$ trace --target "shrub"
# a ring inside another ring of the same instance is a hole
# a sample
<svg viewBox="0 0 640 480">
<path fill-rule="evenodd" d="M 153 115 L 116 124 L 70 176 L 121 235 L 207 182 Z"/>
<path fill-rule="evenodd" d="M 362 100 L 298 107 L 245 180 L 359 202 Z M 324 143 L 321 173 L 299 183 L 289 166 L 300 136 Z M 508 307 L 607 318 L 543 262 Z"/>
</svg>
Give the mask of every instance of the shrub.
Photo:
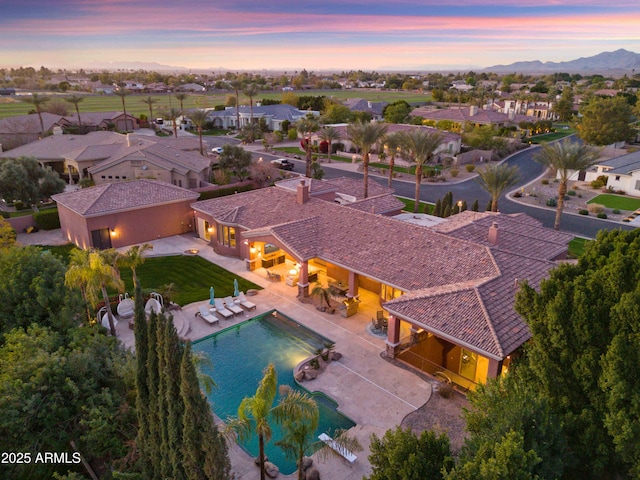
<svg viewBox="0 0 640 480">
<path fill-rule="evenodd" d="M 620 214 L 620 210 L 616 209 L 613 209 L 612 212 L 614 214 Z"/>
<path fill-rule="evenodd" d="M 587 209 L 590 213 L 599 214 L 604 212 L 604 206 L 599 204 L 592 203 L 592 204 L 587 205 Z"/>
<path fill-rule="evenodd" d="M 332 151 L 332 154 L 334 154 L 338 152 L 339 151 L 344 151 L 345 146 L 344 144 L 340 142 L 335 142 L 337 143 L 333 143 L 331 147 Z"/>
<path fill-rule="evenodd" d="M 452 385 L 449 383 L 443 382 L 438 385 L 438 393 L 441 397 L 446 398 L 450 398 L 453 394 L 454 390 Z"/>
<path fill-rule="evenodd" d="M 15 201 L 13 205 L 17 211 L 25 210 L 29 207 L 25 206 L 24 202 L 20 201 Z"/>
<path fill-rule="evenodd" d="M 542 179 L 541 182 L 542 185 L 547 185 L 549 184 L 549 180 L 547 179 Z"/>
<path fill-rule="evenodd" d="M 589 215 L 589 211 L 585 209 L 580 209 L 578 213 L 581 215 Z"/>
<path fill-rule="evenodd" d="M 520 191 L 516 191 L 515 193 L 514 191 L 513 197 L 518 198 L 522 197 L 522 192 Z"/>
<path fill-rule="evenodd" d="M 624 190 L 616 190 L 615 193 L 621 195 L 626 195 L 627 192 Z"/>
<path fill-rule="evenodd" d="M 554 197 L 547 199 L 546 204 L 547 206 L 552 207 L 556 207 L 557 205 L 557 199 Z"/>
<path fill-rule="evenodd" d="M 603 219 L 607 219 L 607 214 L 605 213 L 598 213 L 597 216 L 597 218 Z"/>
<path fill-rule="evenodd" d="M 457 169 L 451 169 L 449 172 L 452 177 L 454 178 L 458 176 L 459 172 Z"/>
<path fill-rule="evenodd" d="M 288 140 L 293 141 L 297 139 L 298 135 L 297 130 L 293 128 L 292 128 L 288 130 L 287 135 Z"/>
<path fill-rule="evenodd" d="M 467 164 L 465 167 L 466 171 L 470 173 L 474 171 L 475 169 L 475 165 L 471 164 Z"/>
<path fill-rule="evenodd" d="M 46 230 L 51 230 L 60 228 L 60 221 L 57 209 L 51 209 L 49 210 L 45 210 L 38 212 L 33 215 L 35 222 L 39 229 Z"/>
<path fill-rule="evenodd" d="M 569 190 L 567 193 L 568 196 L 576 196 L 576 191 L 574 190 Z"/>
<path fill-rule="evenodd" d="M 608 178 L 606 175 L 601 175 L 591 182 L 590 183 L 591 188 L 597 189 L 603 187 L 607 184 Z"/>
<path fill-rule="evenodd" d="M 209 191 L 202 192 L 197 200 L 204 200 L 229 195 L 236 193 L 249 191 L 255 188 L 250 184 L 246 184 L 248 185 L 230 187 Z"/>
</svg>

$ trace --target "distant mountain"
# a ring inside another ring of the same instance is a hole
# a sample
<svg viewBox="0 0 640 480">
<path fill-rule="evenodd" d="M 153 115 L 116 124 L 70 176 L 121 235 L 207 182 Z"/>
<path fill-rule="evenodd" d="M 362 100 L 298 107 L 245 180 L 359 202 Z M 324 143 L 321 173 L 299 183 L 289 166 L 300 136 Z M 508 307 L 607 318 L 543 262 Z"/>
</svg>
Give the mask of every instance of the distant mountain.
<svg viewBox="0 0 640 480">
<path fill-rule="evenodd" d="M 489 71 L 499 73 L 509 73 L 513 72 L 532 73 L 542 74 L 555 72 L 578 73 L 626 72 L 636 70 L 640 71 L 640 54 L 628 51 L 624 49 L 620 49 L 613 52 L 604 52 L 591 57 L 583 57 L 575 60 L 564 62 L 554 62 L 526 61 L 513 63 L 509 65 L 497 65 L 483 69 L 483 71 Z"/>
</svg>

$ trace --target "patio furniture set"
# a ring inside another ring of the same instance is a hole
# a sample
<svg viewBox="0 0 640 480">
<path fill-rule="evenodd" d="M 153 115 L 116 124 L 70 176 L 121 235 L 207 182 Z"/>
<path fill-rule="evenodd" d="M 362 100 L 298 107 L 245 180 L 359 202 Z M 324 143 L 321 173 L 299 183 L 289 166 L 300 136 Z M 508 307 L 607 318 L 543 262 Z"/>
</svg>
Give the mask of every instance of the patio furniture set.
<svg viewBox="0 0 640 480">
<path fill-rule="evenodd" d="M 211 325 L 218 324 L 220 318 L 228 320 L 238 315 L 243 315 L 248 311 L 255 310 L 257 305 L 248 300 L 243 292 L 240 292 L 238 296 L 235 300 L 230 296 L 223 298 L 214 298 L 214 304 L 209 309 L 204 305 L 200 306 L 198 311 L 195 315 L 202 318 Z"/>
</svg>

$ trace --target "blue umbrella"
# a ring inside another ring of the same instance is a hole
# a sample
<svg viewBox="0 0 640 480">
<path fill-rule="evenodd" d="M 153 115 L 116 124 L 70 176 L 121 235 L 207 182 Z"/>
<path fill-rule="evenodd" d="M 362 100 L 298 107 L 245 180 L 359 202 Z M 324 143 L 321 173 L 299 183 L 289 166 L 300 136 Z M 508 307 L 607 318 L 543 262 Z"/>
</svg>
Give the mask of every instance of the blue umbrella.
<svg viewBox="0 0 640 480">
<path fill-rule="evenodd" d="M 239 291 L 238 280 L 236 279 L 234 279 L 234 291 L 233 295 L 234 297 L 238 297 L 239 295 Z"/>
<path fill-rule="evenodd" d="M 214 296 L 214 288 L 212 287 L 210 287 L 210 305 L 215 305 Z"/>
</svg>

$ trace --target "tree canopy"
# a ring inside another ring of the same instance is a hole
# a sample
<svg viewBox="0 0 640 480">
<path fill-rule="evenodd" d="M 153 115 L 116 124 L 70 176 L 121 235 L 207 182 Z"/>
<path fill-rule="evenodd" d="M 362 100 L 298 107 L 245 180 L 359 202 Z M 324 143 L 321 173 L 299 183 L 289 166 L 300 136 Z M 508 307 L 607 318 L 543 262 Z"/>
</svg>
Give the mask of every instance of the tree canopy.
<svg viewBox="0 0 640 480">
<path fill-rule="evenodd" d="M 634 130 L 631 126 L 632 116 L 632 108 L 624 97 L 613 97 L 609 98 L 597 97 L 593 97 L 580 110 L 582 117 L 577 124 L 578 135 L 581 139 L 590 144 L 600 146 L 608 145 L 622 141 L 628 141 L 632 139 L 634 134 Z"/>
<path fill-rule="evenodd" d="M 241 181 L 245 179 L 249 172 L 249 168 L 251 164 L 252 158 L 251 152 L 247 151 L 243 148 L 239 146 L 227 144 L 223 146 L 223 150 L 218 159 L 220 168 L 226 171 L 229 171 Z"/>
</svg>

